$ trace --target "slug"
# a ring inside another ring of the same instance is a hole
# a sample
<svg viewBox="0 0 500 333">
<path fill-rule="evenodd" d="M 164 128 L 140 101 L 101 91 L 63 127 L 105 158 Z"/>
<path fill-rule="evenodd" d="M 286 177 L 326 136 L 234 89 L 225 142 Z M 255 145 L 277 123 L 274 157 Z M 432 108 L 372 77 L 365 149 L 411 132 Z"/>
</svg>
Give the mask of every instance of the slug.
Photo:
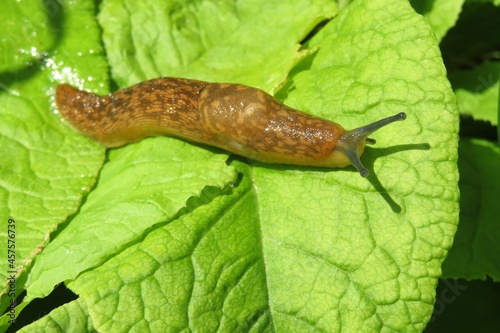
<svg viewBox="0 0 500 333">
<path fill-rule="evenodd" d="M 407 117 L 403 112 L 352 130 L 346 130 L 337 123 L 306 114 L 288 107 L 262 90 L 238 84 L 214 83 L 178 78 L 159 78 L 143 82 L 106 96 L 99 96 L 92 93 L 79 90 L 67 84 L 58 85 L 56 91 L 56 103 L 64 118 L 80 132 L 108 147 L 116 147 L 138 141 L 148 136 L 166 135 L 221 148 L 233 153 L 265 163 L 328 167 L 344 167 L 352 164 L 364 178 L 370 173 L 362 164 L 359 158 L 363 153 L 366 143 L 376 143 L 367 136 L 384 126 Z"/>
</svg>

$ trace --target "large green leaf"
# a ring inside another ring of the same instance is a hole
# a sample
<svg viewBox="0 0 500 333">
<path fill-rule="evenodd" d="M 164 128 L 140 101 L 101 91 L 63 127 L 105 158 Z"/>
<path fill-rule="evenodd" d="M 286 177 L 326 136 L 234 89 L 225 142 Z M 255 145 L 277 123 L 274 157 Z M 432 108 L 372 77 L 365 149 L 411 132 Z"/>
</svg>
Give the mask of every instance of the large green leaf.
<svg viewBox="0 0 500 333">
<path fill-rule="evenodd" d="M 190 197 L 199 195 L 205 186 L 216 186 L 221 188 L 237 179 L 233 168 L 228 168 L 224 162 L 223 155 L 216 155 L 200 148 L 186 149 L 187 143 L 166 139 L 163 140 L 146 140 L 140 145 L 131 145 L 120 150 L 113 151 L 102 171 L 96 188 L 89 196 L 78 214 L 58 237 L 53 240 L 38 259 L 28 282 L 33 295 L 47 295 L 59 280 L 74 280 L 81 272 L 91 267 L 96 267 L 139 239 L 144 237 L 144 233 L 156 224 L 174 220 L 179 211 L 183 208 Z M 99 243 L 99 249 L 94 248 Z"/>
<path fill-rule="evenodd" d="M 147 5 L 111 0 L 103 2 L 99 16 L 113 74 L 121 87 L 154 76 L 167 75 L 242 82 L 274 91 L 296 62 L 303 59 L 291 79 L 280 92 L 287 104 L 341 123 L 350 129 L 404 110 L 409 118 L 375 133 L 378 147 L 366 150 L 363 160 L 372 172 L 368 179 L 360 178 L 353 168 L 334 170 L 258 164 L 236 158 L 227 166 L 226 154 L 169 138 L 153 138 L 119 149 L 110 150 L 96 186 L 78 210 L 38 257 L 27 282 L 28 298 L 46 296 L 56 283 L 64 281 L 80 298 L 61 307 L 25 329 L 33 332 L 46 323 L 58 323 L 59 327 L 94 327 L 98 331 L 290 331 L 421 331 L 431 315 L 441 265 L 451 245 L 458 218 L 457 153 L 458 111 L 432 31 L 405 1 L 358 1 L 350 5 L 307 44 L 309 48 L 297 53 L 297 43 L 320 19 L 334 14 L 327 1 L 246 1 L 220 8 L 211 1 L 170 2 L 152 1 Z M 89 144 L 77 132 L 68 133 L 68 137 Z M 66 314 L 74 311 L 76 324 Z M 177 45 L 178 55 L 168 53 Z M 74 67 L 92 65 L 90 60 Z M 165 66 L 169 61 L 181 68 Z"/>
<path fill-rule="evenodd" d="M 4 1 L 2 4 L 2 23 L 0 26 L 0 44 L 1 48 L 0 57 L 0 73 L 3 72 L 18 70 L 25 68 L 31 61 L 35 61 L 53 48 L 57 40 L 57 23 L 60 16 L 60 7 L 56 2 L 46 1 L 45 2 L 29 0 L 27 1 Z M 1 81 L 2 87 L 4 90 L 6 82 Z"/>
<path fill-rule="evenodd" d="M 377 119 L 373 114 L 384 115 L 406 110 L 411 124 L 398 124 L 377 135 L 378 144 L 385 147 L 397 144 L 425 142 L 431 145 L 430 152 L 389 150 L 385 153 L 373 150 L 368 152 L 377 176 L 371 179 L 375 189 L 384 183 L 383 192 L 388 192 L 388 203 L 401 204 L 402 214 L 390 214 L 388 205 L 370 184 L 343 172 L 329 173 L 305 173 L 298 177 L 259 168 L 254 171 L 259 197 L 260 211 L 269 214 L 275 222 L 263 224 L 263 232 L 270 237 L 264 241 L 264 250 L 274 254 L 273 260 L 288 262 L 307 262 L 308 270 L 299 265 L 298 271 L 283 270 L 280 266 L 268 278 L 282 315 L 290 323 L 298 304 L 289 301 L 287 281 L 294 281 L 312 291 L 318 283 L 335 280 L 330 301 L 341 308 L 333 311 L 346 331 L 367 331 L 370 325 L 400 330 L 422 327 L 412 319 L 417 313 L 423 317 L 432 309 L 423 305 L 428 301 L 432 302 L 435 278 L 439 276 L 439 257 L 444 258 L 451 243 L 457 221 L 456 154 L 457 127 L 456 106 L 431 33 L 417 16 L 398 2 L 388 8 L 379 3 L 357 2 L 323 31 L 311 44 L 322 45 L 309 70 L 298 74 L 294 79 L 288 100 L 293 106 L 335 119 L 352 128 L 361 114 L 367 119 Z M 300 312 L 309 319 L 320 313 L 315 305 L 325 300 L 320 293 L 309 292 Z M 396 16 L 398 20 L 392 25 L 381 24 Z M 411 315 L 405 317 L 403 308 L 412 308 Z M 306 298 L 305 294 L 297 294 L 297 303 Z M 281 210 L 275 208 L 284 205 L 284 218 L 280 218 Z M 357 307 L 342 306 L 348 300 Z M 333 325 L 325 329 L 333 331 L 339 327 Z M 414 299 L 421 300 L 420 306 L 415 306 Z"/>
<path fill-rule="evenodd" d="M 106 45 L 114 79 L 123 87 L 157 76 L 175 76 L 218 81 L 236 82 L 271 90 L 284 81 L 286 74 L 297 58 L 298 42 L 319 22 L 335 13 L 334 2 L 322 0 L 305 0 L 283 1 L 253 0 L 237 1 L 228 0 L 218 1 L 191 1 L 177 0 L 167 1 L 157 0 L 144 2 L 131 0 L 119 0 L 115 1 L 104 1 L 99 18 L 104 30 L 104 41 Z"/>
<path fill-rule="evenodd" d="M 62 122 L 53 105 L 54 86 L 61 80 L 102 90 L 108 83 L 107 68 L 98 39 L 99 29 L 93 17 L 94 7 L 92 2 L 70 2 L 61 6 L 56 2 L 44 2 L 45 10 L 41 9 L 39 1 L 16 2 L 4 2 L 0 3 L 0 10 L 25 19 L 14 22 L 2 27 L 9 37 L 0 39 L 0 47 L 5 53 L 9 70 L 0 72 L 0 149 L 2 156 L 0 167 L 0 217 L 5 227 L 0 234 L 0 242 L 5 245 L 0 250 L 2 257 L 7 258 L 7 241 L 8 237 L 6 221 L 10 218 L 15 221 L 15 263 L 11 263 L 17 271 L 18 284 L 14 294 L 20 294 L 24 288 L 23 282 L 33 260 L 49 241 L 51 233 L 79 209 L 82 199 L 90 190 L 95 181 L 98 171 L 104 160 L 104 149 L 95 143 L 81 136 L 75 136 L 74 131 Z M 3 310 L 12 299 L 3 289 L 1 300 Z M 33 62 L 19 62 L 20 57 L 29 49 Z M 12 274 L 4 268 L 0 273 L 3 281 Z M 46 21 L 51 19 L 53 30 L 47 30 Z M 35 33 L 19 34 L 34 29 Z M 2 316 L 2 324 L 6 323 L 6 316 Z M 28 18 L 32 24 L 25 26 Z M 56 30 L 65 31 L 63 36 Z M 88 36 L 81 41 L 82 34 Z"/>
</svg>

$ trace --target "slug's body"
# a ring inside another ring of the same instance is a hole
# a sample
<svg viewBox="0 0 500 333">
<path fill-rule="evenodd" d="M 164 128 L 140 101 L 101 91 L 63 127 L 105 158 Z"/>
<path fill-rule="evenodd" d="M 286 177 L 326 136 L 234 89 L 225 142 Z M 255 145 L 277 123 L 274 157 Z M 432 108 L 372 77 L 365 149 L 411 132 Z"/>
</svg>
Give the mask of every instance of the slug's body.
<svg viewBox="0 0 500 333">
<path fill-rule="evenodd" d="M 160 78 L 141 83 L 131 87 L 106 96 L 99 96 L 76 89 L 66 84 L 58 85 L 56 93 L 56 103 L 63 116 L 79 131 L 108 147 L 115 147 L 140 140 L 148 136 L 167 135 L 218 147 L 243 156 L 266 163 L 273 163 L 328 167 L 344 167 L 352 164 L 359 170 L 362 176 L 367 176 L 368 172 L 359 161 L 359 157 L 363 152 L 368 135 L 377 129 L 396 120 L 405 119 L 404 113 L 389 117 L 367 126 L 346 132 L 339 124 L 291 109 L 261 90 L 238 84 L 222 84 L 175 78 Z"/>
</svg>

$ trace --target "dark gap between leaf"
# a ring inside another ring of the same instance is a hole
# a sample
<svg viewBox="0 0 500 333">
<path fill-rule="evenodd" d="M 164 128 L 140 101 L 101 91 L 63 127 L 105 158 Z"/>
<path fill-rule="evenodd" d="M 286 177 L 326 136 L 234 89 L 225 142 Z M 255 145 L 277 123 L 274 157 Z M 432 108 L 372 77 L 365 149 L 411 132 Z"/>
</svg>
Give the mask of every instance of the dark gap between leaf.
<svg viewBox="0 0 500 333">
<path fill-rule="evenodd" d="M 185 207 L 181 208 L 177 213 L 173 219 L 174 221 L 184 215 L 188 214 L 192 212 L 197 208 L 208 204 L 212 202 L 216 198 L 223 195 L 228 195 L 232 193 L 232 185 L 227 185 L 222 189 L 216 186 L 205 186 L 201 192 L 199 196 L 193 196 L 187 199 Z"/>
<path fill-rule="evenodd" d="M 11 333 L 15 332 L 50 313 L 52 310 L 77 299 L 79 297 L 66 287 L 64 283 L 61 283 L 56 286 L 50 294 L 44 298 L 37 298 L 30 302 L 17 317 L 15 324 L 10 325 L 6 332 L 7 333 Z M 27 291 L 24 291 L 17 299 L 18 304 L 21 302 Z"/>
<path fill-rule="evenodd" d="M 421 15 L 424 15 L 431 12 L 433 7 L 434 3 L 433 1 L 432 1 L 410 0 L 410 3 L 414 10 Z"/>
<path fill-rule="evenodd" d="M 302 46 L 304 46 L 328 24 L 331 20 L 332 19 L 325 19 L 321 21 L 298 43 Z"/>
<path fill-rule="evenodd" d="M 496 332 L 500 326 L 500 319 L 498 315 L 498 309 L 500 306 L 500 283 L 494 281 L 491 277 L 487 277 L 485 281 L 477 280 L 467 281 L 463 279 L 440 279 L 436 291 L 436 300 L 433 313 L 427 326 L 423 333 L 446 332 L 462 333 L 469 332 Z"/>
<path fill-rule="evenodd" d="M 467 137 L 472 138 L 481 138 L 493 142 L 498 142 L 497 126 L 492 125 L 489 121 L 477 120 L 470 116 L 466 115 L 460 115 L 460 125 L 459 136 L 463 138 Z"/>
<path fill-rule="evenodd" d="M 309 55 L 308 55 L 299 61 L 289 72 L 287 80 L 281 85 L 276 92 L 274 97 L 282 101 L 286 99 L 289 92 L 294 90 L 293 78 L 299 73 L 310 69 L 312 65 L 313 60 L 317 54 L 317 51 L 316 51 Z M 332 19 L 324 19 L 317 24 L 299 43 L 301 46 L 301 50 L 308 48 L 308 42 L 322 30 Z"/>
<path fill-rule="evenodd" d="M 500 35 L 498 31 L 500 19 L 500 8 L 491 3 L 466 3 L 463 7 L 456 24 L 449 30 L 440 43 L 440 47 L 444 63 L 448 71 L 473 68 L 475 66 L 493 58 L 498 58 L 498 51 L 500 48 Z"/>
<path fill-rule="evenodd" d="M 309 70 L 311 67 L 315 57 L 316 57 L 318 52 L 316 51 L 307 56 L 296 64 L 289 73 L 287 79 L 282 86 L 278 89 L 274 95 L 278 100 L 282 101 L 287 99 L 289 92 L 295 90 L 294 81 L 294 77 L 301 72 Z"/>
</svg>

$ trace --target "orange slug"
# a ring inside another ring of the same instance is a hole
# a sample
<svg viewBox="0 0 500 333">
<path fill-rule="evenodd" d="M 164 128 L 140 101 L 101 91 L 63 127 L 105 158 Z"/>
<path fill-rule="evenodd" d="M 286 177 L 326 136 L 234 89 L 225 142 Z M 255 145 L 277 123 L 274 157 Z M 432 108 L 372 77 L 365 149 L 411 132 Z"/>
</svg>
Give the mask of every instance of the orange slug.
<svg viewBox="0 0 500 333">
<path fill-rule="evenodd" d="M 56 91 L 56 103 L 61 113 L 77 130 L 108 147 L 117 147 L 151 136 L 166 135 L 221 148 L 233 153 L 266 163 L 327 167 L 338 167 L 355 166 L 363 177 L 367 177 L 369 173 L 359 159 L 367 143 L 376 143 L 367 136 L 387 124 L 407 118 L 404 112 L 349 131 L 334 122 L 303 113 L 286 106 L 262 90 L 238 84 L 214 83 L 177 78 L 159 78 L 143 82 L 106 96 L 100 96 L 77 89 L 67 84 L 59 84 Z"/>
</svg>

